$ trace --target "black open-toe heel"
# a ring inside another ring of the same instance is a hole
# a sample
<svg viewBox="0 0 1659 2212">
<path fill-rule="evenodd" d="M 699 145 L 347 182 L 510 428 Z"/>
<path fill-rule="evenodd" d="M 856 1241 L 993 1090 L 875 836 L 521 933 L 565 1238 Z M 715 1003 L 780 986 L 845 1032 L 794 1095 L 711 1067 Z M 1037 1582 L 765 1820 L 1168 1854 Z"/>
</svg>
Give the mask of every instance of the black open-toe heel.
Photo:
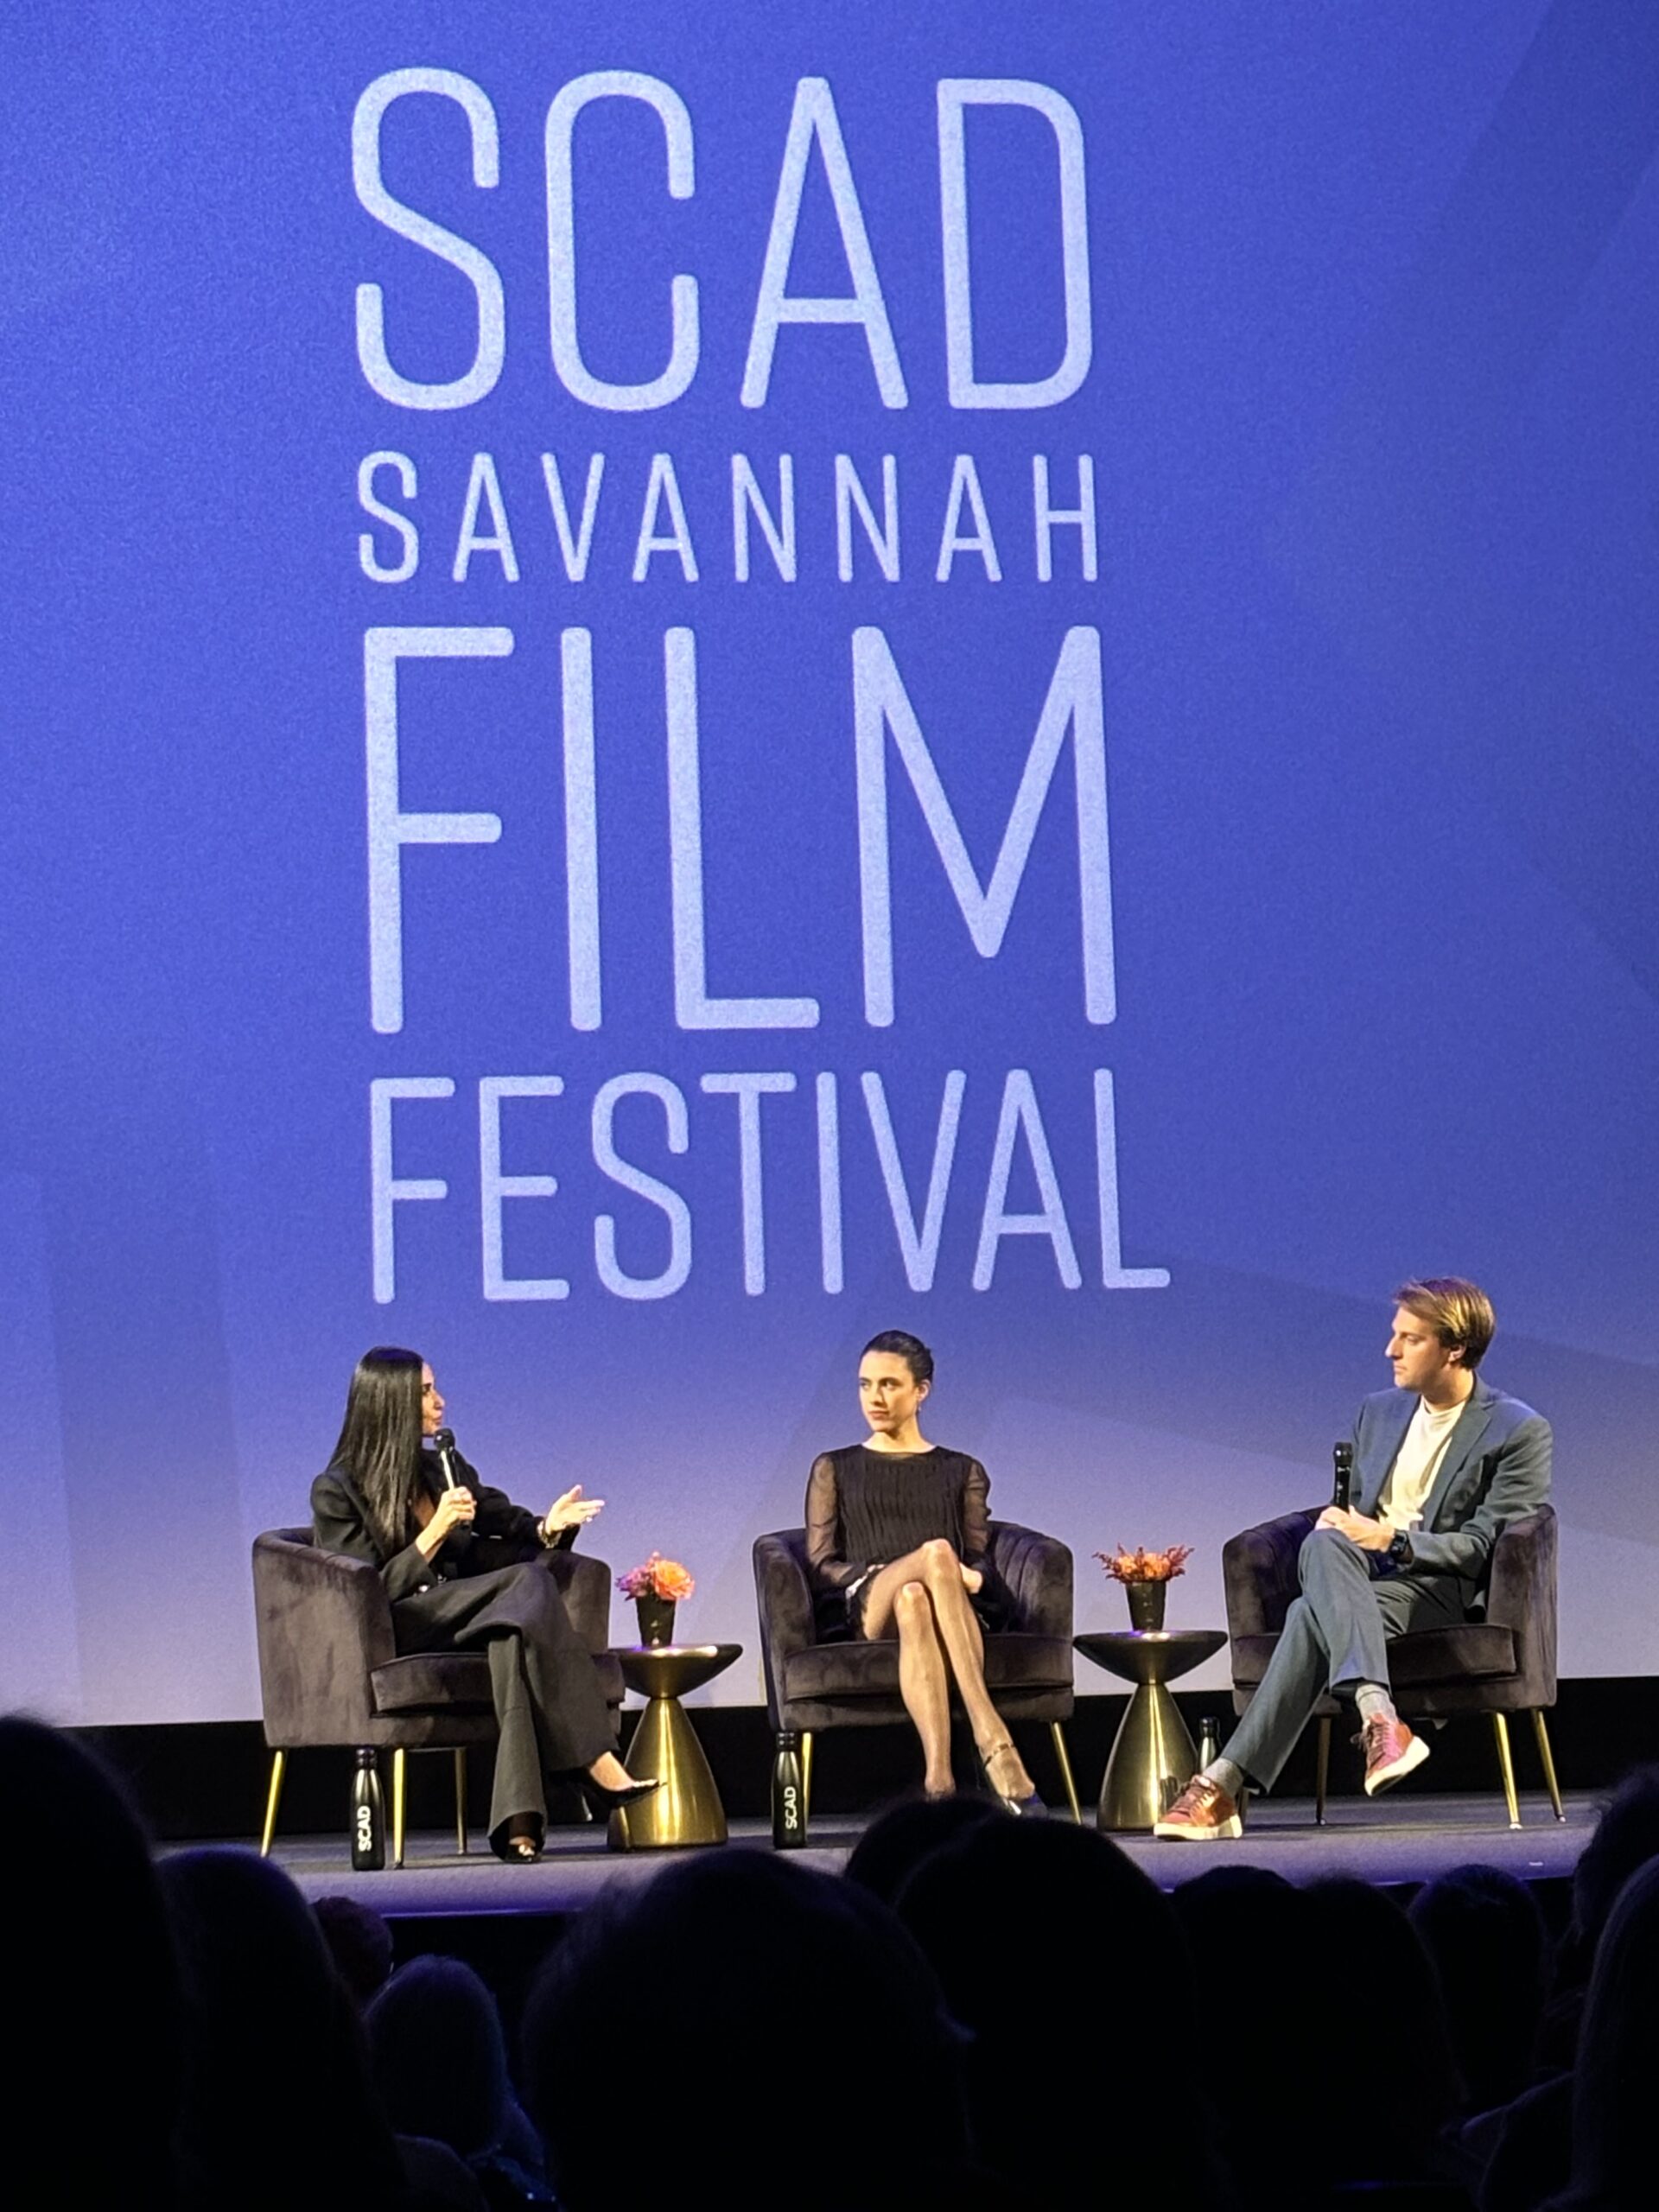
<svg viewBox="0 0 1659 2212">
<path fill-rule="evenodd" d="M 575 1777 L 576 1787 L 591 1810 L 597 1815 L 606 1816 L 636 1802 L 654 1792 L 661 1786 L 658 1778 L 633 1781 L 626 1788 L 610 1789 L 583 1771 Z"/>
</svg>

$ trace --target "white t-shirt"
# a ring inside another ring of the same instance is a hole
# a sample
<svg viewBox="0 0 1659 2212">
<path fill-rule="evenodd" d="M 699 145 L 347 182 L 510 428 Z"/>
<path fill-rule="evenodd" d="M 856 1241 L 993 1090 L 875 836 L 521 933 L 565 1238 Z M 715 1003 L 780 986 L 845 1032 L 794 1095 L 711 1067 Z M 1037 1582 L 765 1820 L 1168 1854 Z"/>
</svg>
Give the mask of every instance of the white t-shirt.
<svg viewBox="0 0 1659 2212">
<path fill-rule="evenodd" d="M 1377 1510 L 1379 1520 L 1399 1530 L 1409 1530 L 1421 1522 L 1426 1501 L 1433 1485 L 1448 1440 L 1468 1404 L 1465 1399 L 1441 1410 L 1430 1408 L 1426 1400 L 1421 1398 L 1381 1495 Z"/>
</svg>

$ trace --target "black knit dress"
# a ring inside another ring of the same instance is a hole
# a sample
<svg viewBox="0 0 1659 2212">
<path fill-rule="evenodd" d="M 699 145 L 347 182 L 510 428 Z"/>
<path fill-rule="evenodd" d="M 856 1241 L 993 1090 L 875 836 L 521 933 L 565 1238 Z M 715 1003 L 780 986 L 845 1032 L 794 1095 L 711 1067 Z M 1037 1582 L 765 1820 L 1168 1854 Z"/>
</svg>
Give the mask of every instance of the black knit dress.
<svg viewBox="0 0 1659 2212">
<path fill-rule="evenodd" d="M 938 1446 L 914 1453 L 882 1452 L 861 1445 L 819 1454 L 810 1472 L 805 1506 L 808 1556 L 821 1640 L 830 1641 L 860 1635 L 863 1602 L 879 1569 L 938 1537 L 950 1541 L 963 1565 L 981 1571 L 984 1582 L 970 1600 L 983 1628 L 992 1631 L 1008 1625 L 1011 1605 L 989 1563 L 988 1477 L 979 1460 Z"/>
</svg>

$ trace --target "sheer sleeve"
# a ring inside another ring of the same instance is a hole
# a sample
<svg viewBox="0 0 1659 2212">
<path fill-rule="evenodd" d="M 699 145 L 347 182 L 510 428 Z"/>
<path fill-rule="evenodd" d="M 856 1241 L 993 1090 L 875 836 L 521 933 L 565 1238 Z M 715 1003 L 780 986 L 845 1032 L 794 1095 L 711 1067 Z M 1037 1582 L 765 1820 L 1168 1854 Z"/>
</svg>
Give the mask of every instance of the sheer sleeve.
<svg viewBox="0 0 1659 2212">
<path fill-rule="evenodd" d="M 822 1590 L 840 1590 L 855 1580 L 857 1569 L 842 1555 L 837 1476 L 833 1457 L 821 1453 L 814 1461 L 810 1473 L 804 1508 L 809 1569 L 814 1586 Z"/>
<path fill-rule="evenodd" d="M 967 1462 L 962 1504 L 963 1563 L 974 1567 L 982 1562 L 989 1550 L 988 1476 L 982 1464 L 971 1458 Z"/>
</svg>

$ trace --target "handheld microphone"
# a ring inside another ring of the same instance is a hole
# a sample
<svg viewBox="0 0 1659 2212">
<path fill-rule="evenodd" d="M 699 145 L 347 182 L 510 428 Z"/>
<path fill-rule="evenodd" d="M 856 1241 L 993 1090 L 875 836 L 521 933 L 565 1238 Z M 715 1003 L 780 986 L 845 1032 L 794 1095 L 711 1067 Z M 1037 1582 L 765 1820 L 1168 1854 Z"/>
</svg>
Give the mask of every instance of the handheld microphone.
<svg viewBox="0 0 1659 2212">
<path fill-rule="evenodd" d="M 433 1442 L 446 1491 L 458 1488 L 454 1465 L 455 1440 L 453 1430 L 442 1427 L 434 1433 Z"/>
<path fill-rule="evenodd" d="M 1333 1446 L 1333 1479 L 1332 1504 L 1343 1511 L 1351 1510 L 1354 1455 L 1352 1443 L 1342 1440 Z"/>
</svg>

